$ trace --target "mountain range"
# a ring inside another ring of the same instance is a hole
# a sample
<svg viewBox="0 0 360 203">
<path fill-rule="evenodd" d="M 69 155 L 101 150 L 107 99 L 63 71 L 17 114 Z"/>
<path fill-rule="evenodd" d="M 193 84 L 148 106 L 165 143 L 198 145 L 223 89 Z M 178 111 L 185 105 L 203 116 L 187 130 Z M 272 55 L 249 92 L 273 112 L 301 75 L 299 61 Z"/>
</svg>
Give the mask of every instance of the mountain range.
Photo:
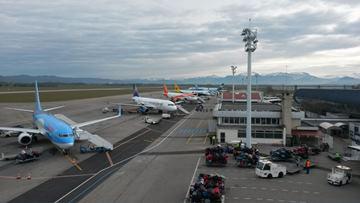
<svg viewBox="0 0 360 203">
<path fill-rule="evenodd" d="M 297 73 L 287 73 L 277 72 L 279 73 L 263 74 L 254 74 L 252 77 L 253 84 L 266 85 L 356 85 L 360 84 L 360 74 L 354 74 L 353 76 L 335 77 L 328 77 L 324 78 L 315 76 L 305 72 Z M 175 79 L 163 79 L 159 78 L 155 79 L 126 79 L 120 80 L 96 78 L 87 78 L 65 77 L 46 75 L 35 76 L 25 75 L 3 76 L 0 75 L 0 82 L 13 83 L 33 83 L 36 79 L 38 82 L 59 83 L 74 83 L 97 84 L 131 84 L 135 83 L 150 84 L 160 84 L 164 82 L 169 83 L 173 83 Z M 197 77 L 182 79 L 176 79 L 176 82 L 180 84 L 212 84 L 216 85 L 222 83 L 231 85 L 234 79 L 232 75 L 226 76 L 209 76 Z M 235 76 L 235 84 L 246 84 L 246 73 L 241 73 Z"/>
</svg>

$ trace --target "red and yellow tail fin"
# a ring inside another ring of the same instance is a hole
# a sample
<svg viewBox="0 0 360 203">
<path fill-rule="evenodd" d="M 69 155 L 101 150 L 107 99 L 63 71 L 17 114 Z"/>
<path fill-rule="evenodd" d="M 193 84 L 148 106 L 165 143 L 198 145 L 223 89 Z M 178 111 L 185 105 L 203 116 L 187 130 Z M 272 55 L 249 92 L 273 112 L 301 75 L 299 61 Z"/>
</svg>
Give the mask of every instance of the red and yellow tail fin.
<svg viewBox="0 0 360 203">
<path fill-rule="evenodd" d="M 174 82 L 175 92 L 180 93 L 181 93 L 181 89 L 180 88 L 176 83 L 177 82 Z"/>
<path fill-rule="evenodd" d="M 167 97 L 168 95 L 168 90 L 166 85 L 164 81 L 163 88 L 163 95 Z"/>
</svg>

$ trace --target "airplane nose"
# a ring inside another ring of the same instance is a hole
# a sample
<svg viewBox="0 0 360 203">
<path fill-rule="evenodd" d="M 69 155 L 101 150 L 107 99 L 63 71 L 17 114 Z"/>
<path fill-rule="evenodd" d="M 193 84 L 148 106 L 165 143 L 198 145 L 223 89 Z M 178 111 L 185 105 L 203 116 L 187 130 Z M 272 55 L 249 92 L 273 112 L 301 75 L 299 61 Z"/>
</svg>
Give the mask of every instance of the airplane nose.
<svg viewBox="0 0 360 203">
<path fill-rule="evenodd" d="M 60 144 L 60 147 L 63 149 L 68 149 L 74 146 L 74 143 L 72 142 L 68 142 L 70 143 L 64 143 Z"/>
</svg>

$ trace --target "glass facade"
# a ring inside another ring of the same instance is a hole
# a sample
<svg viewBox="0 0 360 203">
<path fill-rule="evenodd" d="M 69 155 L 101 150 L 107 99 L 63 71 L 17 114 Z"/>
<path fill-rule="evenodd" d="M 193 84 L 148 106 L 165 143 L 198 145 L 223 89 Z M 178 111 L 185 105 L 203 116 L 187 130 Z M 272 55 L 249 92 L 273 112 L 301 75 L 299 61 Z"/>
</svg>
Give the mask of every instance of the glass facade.
<svg viewBox="0 0 360 203">
<path fill-rule="evenodd" d="M 275 139 L 282 139 L 282 131 L 276 130 L 253 130 L 252 133 L 252 137 L 255 138 Z M 246 129 L 242 129 L 238 130 L 238 138 L 245 138 L 246 136 Z"/>
<path fill-rule="evenodd" d="M 280 123 L 280 119 L 278 118 L 252 118 L 252 124 L 255 125 L 263 125 L 274 126 L 278 126 Z M 240 125 L 246 125 L 246 117 L 221 117 L 221 124 L 225 124 Z"/>
</svg>

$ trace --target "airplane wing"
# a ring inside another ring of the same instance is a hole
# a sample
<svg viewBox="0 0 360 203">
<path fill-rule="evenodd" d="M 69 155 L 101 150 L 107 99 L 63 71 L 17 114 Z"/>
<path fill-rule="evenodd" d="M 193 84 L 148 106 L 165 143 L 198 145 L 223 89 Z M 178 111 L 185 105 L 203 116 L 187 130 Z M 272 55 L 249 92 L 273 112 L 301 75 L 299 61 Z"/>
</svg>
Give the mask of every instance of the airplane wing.
<svg viewBox="0 0 360 203">
<path fill-rule="evenodd" d="M 76 131 L 77 139 L 80 140 L 86 140 L 96 145 L 97 146 L 101 146 L 111 150 L 113 150 L 113 144 L 101 137 L 95 134 L 90 133 L 86 131 L 79 129 L 77 130 Z"/>
<path fill-rule="evenodd" d="M 72 128 L 76 128 L 77 129 L 85 126 L 90 125 L 101 122 L 115 118 L 120 117 L 121 117 L 121 110 L 122 112 L 120 105 L 118 111 L 119 111 L 118 115 L 104 118 L 90 121 L 82 122 L 83 123 L 78 123 L 74 121 L 62 114 L 55 114 L 54 116 L 64 121 L 70 125 L 71 125 Z"/>
<path fill-rule="evenodd" d="M 32 113 L 35 111 L 31 110 L 18 108 L 15 108 L 5 107 L 6 109 L 18 111 L 28 112 Z"/>
<path fill-rule="evenodd" d="M 203 103 L 205 103 L 205 100 L 203 98 L 199 97 L 198 96 L 198 100 L 202 102 Z"/>
<path fill-rule="evenodd" d="M 119 117 L 122 115 L 120 114 L 118 115 L 109 117 L 95 120 L 85 122 L 81 123 L 78 123 L 74 125 L 71 126 L 74 128 L 78 128 L 83 127 L 89 125 L 90 125 L 101 122 L 115 118 Z"/>
<path fill-rule="evenodd" d="M 45 112 L 54 110 L 59 109 L 65 107 L 63 106 L 56 106 L 58 107 L 47 108 L 49 109 L 44 109 Z"/>
<path fill-rule="evenodd" d="M 6 127 L 0 127 L 0 130 L 7 131 L 25 132 L 29 133 L 38 134 L 42 134 L 42 132 L 41 131 L 37 129 L 27 128 L 22 128 Z"/>
<path fill-rule="evenodd" d="M 127 106 L 140 107 L 144 105 L 135 104 L 121 103 L 116 103 L 114 104 L 125 106 Z"/>
<path fill-rule="evenodd" d="M 189 112 L 180 105 L 177 105 L 177 108 L 181 111 L 186 114 L 191 114 Z"/>
<path fill-rule="evenodd" d="M 58 118 L 59 119 L 63 120 L 64 121 L 70 125 L 72 126 L 77 124 L 77 123 L 69 118 L 62 114 L 55 114 L 54 116 Z"/>
<path fill-rule="evenodd" d="M 6 109 L 18 111 L 27 112 L 33 113 L 35 111 L 31 110 L 18 108 L 14 108 L 6 107 Z M 59 109 L 65 107 L 63 106 L 56 106 L 58 107 L 47 108 L 49 109 L 44 109 L 45 112 L 54 110 Z"/>
<path fill-rule="evenodd" d="M 115 103 L 123 106 L 127 106 L 140 107 L 153 108 L 157 108 L 153 105 L 147 104 L 148 105 L 142 104 L 134 104 L 120 103 Z"/>
</svg>

